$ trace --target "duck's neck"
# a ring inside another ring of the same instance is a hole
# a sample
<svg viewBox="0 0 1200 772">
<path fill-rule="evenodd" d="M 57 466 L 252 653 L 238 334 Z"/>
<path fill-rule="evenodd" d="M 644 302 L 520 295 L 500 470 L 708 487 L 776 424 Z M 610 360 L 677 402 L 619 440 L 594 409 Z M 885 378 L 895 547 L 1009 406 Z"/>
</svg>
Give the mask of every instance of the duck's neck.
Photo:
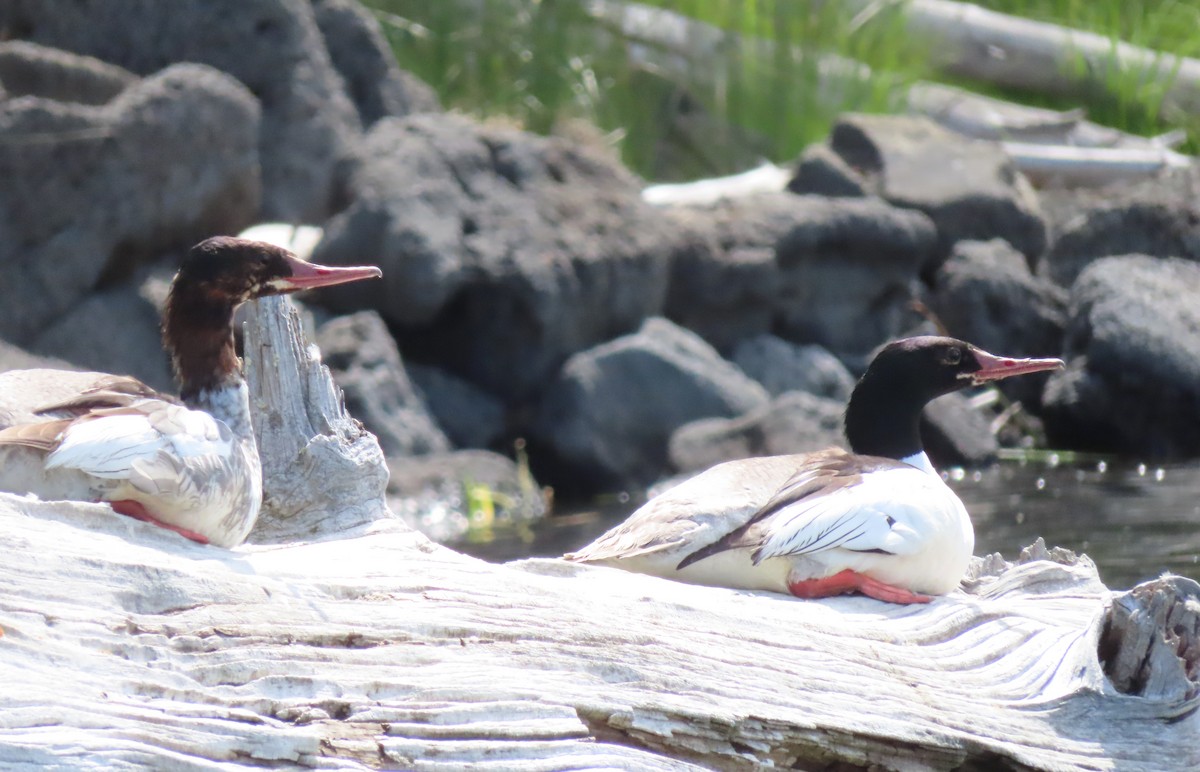
<svg viewBox="0 0 1200 772">
<path fill-rule="evenodd" d="M 868 371 L 855 387 L 848 404 L 845 416 L 845 429 L 846 437 L 852 451 L 859 454 L 878 456 L 902 460 L 917 466 L 931 466 L 925 456 L 919 430 L 920 415 L 928 399 L 922 396 L 909 393 L 901 386 L 881 380 Z"/>
<path fill-rule="evenodd" d="M 241 363 L 235 348 L 233 322 L 235 304 L 225 298 L 177 287 L 172 288 L 164 313 L 163 336 L 164 347 L 170 354 L 183 401 L 192 407 L 203 410 L 223 421 L 240 437 L 250 436 L 248 391 L 241 370 Z"/>
</svg>

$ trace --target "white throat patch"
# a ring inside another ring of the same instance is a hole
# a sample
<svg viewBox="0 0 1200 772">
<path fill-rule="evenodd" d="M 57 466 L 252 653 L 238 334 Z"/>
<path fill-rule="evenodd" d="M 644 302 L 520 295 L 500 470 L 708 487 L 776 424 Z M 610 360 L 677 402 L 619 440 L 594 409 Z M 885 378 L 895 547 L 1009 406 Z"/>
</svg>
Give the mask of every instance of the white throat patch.
<svg viewBox="0 0 1200 772">
<path fill-rule="evenodd" d="M 922 451 L 900 459 L 902 462 L 940 478 L 940 475 L 934 467 L 924 451 Z"/>
</svg>

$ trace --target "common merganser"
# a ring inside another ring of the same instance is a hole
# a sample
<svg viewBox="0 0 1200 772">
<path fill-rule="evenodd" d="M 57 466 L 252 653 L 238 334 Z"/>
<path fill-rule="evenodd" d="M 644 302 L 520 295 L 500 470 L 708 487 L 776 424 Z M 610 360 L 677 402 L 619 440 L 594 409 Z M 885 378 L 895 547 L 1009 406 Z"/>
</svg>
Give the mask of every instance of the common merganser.
<svg viewBox="0 0 1200 772">
<path fill-rule="evenodd" d="M 105 501 L 120 513 L 162 526 L 196 541 L 229 548 L 242 543 L 257 519 L 262 497 L 261 466 L 250 419 L 249 394 L 234 347 L 234 309 L 249 299 L 334 285 L 383 275 L 377 267 L 328 267 L 305 263 L 280 246 L 230 237 L 214 237 L 191 248 L 172 283 L 164 312 L 163 342 L 172 359 L 182 401 L 157 392 L 132 377 L 50 370 L 19 370 L 0 374 L 0 490 L 52 499 Z"/>
<path fill-rule="evenodd" d="M 932 466 L 921 445 L 918 420 L 925 405 L 939 395 L 1017 375 L 1062 368 L 1060 359 L 1016 359 L 997 357 L 957 339 L 924 335 L 893 342 L 876 355 L 854 389 L 845 412 L 845 434 L 853 453 L 835 447 L 814 453 L 745 459 L 722 463 L 650 500 L 621 524 L 565 559 L 607 565 L 697 584 L 788 593 L 801 598 L 817 598 L 856 592 L 892 603 L 925 603 L 958 587 L 972 554 L 975 534 L 964 506 Z"/>
</svg>

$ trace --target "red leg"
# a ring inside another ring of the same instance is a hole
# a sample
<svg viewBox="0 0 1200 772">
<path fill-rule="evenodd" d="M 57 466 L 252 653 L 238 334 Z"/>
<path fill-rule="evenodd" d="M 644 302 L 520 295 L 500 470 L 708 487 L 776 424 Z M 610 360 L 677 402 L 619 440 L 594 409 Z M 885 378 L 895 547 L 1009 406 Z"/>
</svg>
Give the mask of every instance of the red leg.
<svg viewBox="0 0 1200 772">
<path fill-rule="evenodd" d="M 857 592 L 878 600 L 900 604 L 927 603 L 933 600 L 931 596 L 914 593 L 908 590 L 884 583 L 859 573 L 848 569 L 824 578 L 789 582 L 789 589 L 794 596 L 808 599 L 828 597 Z"/>
<path fill-rule="evenodd" d="M 208 544 L 209 540 L 203 535 L 185 528 L 164 522 L 153 516 L 140 502 L 133 500 L 118 500 L 108 502 L 116 512 L 142 521 L 147 522 L 177 533 L 193 541 L 203 544 Z"/>
</svg>

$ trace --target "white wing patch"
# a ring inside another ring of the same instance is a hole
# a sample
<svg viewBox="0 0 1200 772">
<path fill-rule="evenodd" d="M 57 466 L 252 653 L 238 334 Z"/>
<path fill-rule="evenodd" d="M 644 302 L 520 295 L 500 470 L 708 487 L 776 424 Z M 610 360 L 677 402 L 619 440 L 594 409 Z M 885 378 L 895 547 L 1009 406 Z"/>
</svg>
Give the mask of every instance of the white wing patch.
<svg viewBox="0 0 1200 772">
<path fill-rule="evenodd" d="M 957 497 L 941 480 L 918 469 L 895 468 L 871 472 L 863 476 L 859 483 L 827 494 L 801 500 L 783 507 L 771 516 L 765 529 L 770 535 L 753 554 L 755 564 L 772 557 L 808 554 L 839 548 L 860 551 L 880 550 L 893 554 L 912 554 L 923 548 L 929 539 L 957 520 L 962 506 Z"/>
<path fill-rule="evenodd" d="M 46 459 L 46 469 L 72 468 L 103 479 L 128 479 L 135 468 L 161 467 L 165 464 L 177 470 L 179 466 L 171 459 L 187 459 L 208 456 L 227 457 L 233 450 L 233 438 L 228 428 L 206 413 L 167 403 L 148 401 L 138 406 L 143 412 L 110 415 L 75 423 L 65 431 L 60 445 Z"/>
</svg>

